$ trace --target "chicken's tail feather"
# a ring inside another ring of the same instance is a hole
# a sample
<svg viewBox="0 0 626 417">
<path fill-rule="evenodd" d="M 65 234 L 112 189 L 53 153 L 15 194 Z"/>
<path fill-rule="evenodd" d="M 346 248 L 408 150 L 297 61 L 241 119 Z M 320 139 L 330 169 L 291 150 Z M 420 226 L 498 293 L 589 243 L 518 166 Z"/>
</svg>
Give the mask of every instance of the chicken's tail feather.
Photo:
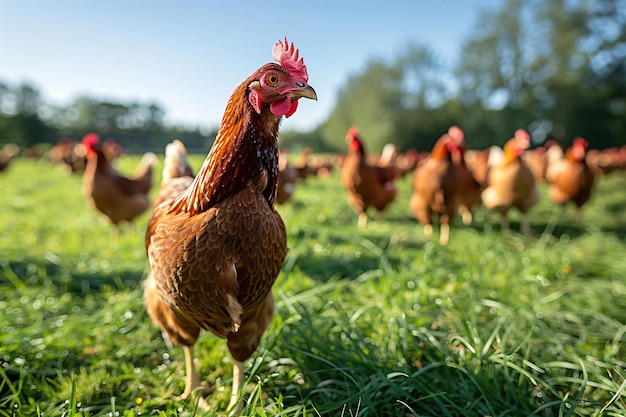
<svg viewBox="0 0 626 417">
<path fill-rule="evenodd" d="M 178 140 L 175 140 L 166 146 L 164 165 L 162 175 L 162 182 L 165 183 L 171 180 L 171 179 L 186 176 L 193 176 L 193 171 L 188 161 L 186 148 L 182 142 Z"/>
</svg>

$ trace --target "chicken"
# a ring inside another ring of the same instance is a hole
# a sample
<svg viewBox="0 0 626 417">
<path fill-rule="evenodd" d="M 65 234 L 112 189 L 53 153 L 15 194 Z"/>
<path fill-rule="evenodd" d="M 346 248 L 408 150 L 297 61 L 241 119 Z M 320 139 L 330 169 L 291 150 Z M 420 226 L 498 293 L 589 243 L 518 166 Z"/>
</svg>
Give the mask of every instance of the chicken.
<svg viewBox="0 0 626 417">
<path fill-rule="evenodd" d="M 311 175 L 317 174 L 317 168 L 310 165 L 309 161 L 312 151 L 309 147 L 303 149 L 297 157 L 295 162 L 294 167 L 296 171 L 298 179 L 305 180 Z"/>
<path fill-rule="evenodd" d="M 607 175 L 616 171 L 626 169 L 626 145 L 623 145 L 619 148 L 615 147 L 607 148 L 602 150 L 594 149 L 590 149 L 586 152 L 587 156 L 586 157 L 587 163 L 596 177 Z"/>
<path fill-rule="evenodd" d="M 299 179 L 307 178 L 311 172 L 319 178 L 327 178 L 331 176 L 333 171 L 337 166 L 337 155 L 311 155 L 306 159 L 306 163 L 302 166 L 298 166 L 299 174 Z"/>
<path fill-rule="evenodd" d="M 102 149 L 105 156 L 109 161 L 113 161 L 119 157 L 123 152 L 121 145 L 113 138 L 108 138 L 103 141 L 102 145 Z"/>
<path fill-rule="evenodd" d="M 89 204 L 110 220 L 117 229 L 122 221 L 131 222 L 150 207 L 150 200 L 148 194 L 152 187 L 152 171 L 157 159 L 153 153 L 145 153 L 132 179 L 125 177 L 112 167 L 109 160 L 105 157 L 99 141 L 99 137 L 95 132 L 85 135 L 82 141 L 87 153 L 87 162 L 83 176 L 83 193 Z"/>
<path fill-rule="evenodd" d="M 367 225 L 368 216 L 367 211 L 369 207 L 373 207 L 378 213 L 378 219 L 390 203 L 394 201 L 397 195 L 397 189 L 393 181 L 396 177 L 396 172 L 394 167 L 372 165 L 368 162 L 366 153 L 363 144 L 358 136 L 358 130 L 355 126 L 347 131 L 346 140 L 348 144 L 348 152 L 343 161 L 341 169 L 341 182 L 347 193 L 349 203 L 358 216 L 358 227 L 362 228 Z"/>
<path fill-rule="evenodd" d="M 528 149 L 522 156 L 525 163 L 531 171 L 535 180 L 537 184 L 541 183 L 545 181 L 546 172 L 547 168 L 547 157 L 546 152 L 547 148 L 543 147 L 538 147 L 534 149 Z"/>
<path fill-rule="evenodd" d="M 493 146 L 480 150 L 468 150 L 464 153 L 464 157 L 466 164 L 479 184 L 482 188 L 486 187 L 489 169 L 493 165 L 499 154 L 501 154 L 501 148 L 497 146 Z"/>
<path fill-rule="evenodd" d="M 16 144 L 12 143 L 8 143 L 3 146 L 0 150 L 0 172 L 5 171 L 9 166 L 11 161 L 19 152 L 19 148 Z"/>
<path fill-rule="evenodd" d="M 594 175 L 586 161 L 586 150 L 588 145 L 586 140 L 580 137 L 573 139 L 573 144 L 566 152 L 564 158 L 552 163 L 547 179 L 550 185 L 548 193 L 551 200 L 560 205 L 564 205 L 570 201 L 574 203 L 576 207 L 578 220 L 580 221 L 582 206 L 590 199 L 594 182 Z"/>
<path fill-rule="evenodd" d="M 539 194 L 533 174 L 521 157 L 530 144 L 530 137 L 524 129 L 518 129 L 513 137 L 504 144 L 502 157 L 497 163 L 490 167 L 487 180 L 487 187 L 482 193 L 483 204 L 489 209 L 497 211 L 501 214 L 501 228 L 506 231 L 509 227 L 507 214 L 513 206 L 520 211 L 520 231 L 525 234 L 530 234 L 530 227 L 527 220 L 527 213 L 539 200 Z"/>
<path fill-rule="evenodd" d="M 414 149 L 410 149 L 405 152 L 398 154 L 395 160 L 395 165 L 398 172 L 401 178 L 404 178 L 407 174 L 412 173 L 419 164 L 429 156 L 429 152 L 425 152 L 423 151 L 419 152 Z"/>
<path fill-rule="evenodd" d="M 73 139 L 67 138 L 61 138 L 47 153 L 47 159 L 53 163 L 62 163 L 65 171 L 70 174 L 80 174 L 84 172 L 87 161 L 85 146 Z"/>
<path fill-rule="evenodd" d="M 456 175 L 456 186 L 455 197 L 457 200 L 458 210 L 462 217 L 462 221 L 466 225 L 472 224 L 473 215 L 472 213 L 474 209 L 482 204 L 481 196 L 482 188 L 472 172 L 468 167 L 465 160 L 465 153 L 468 148 L 464 140 L 464 133 L 458 126 L 452 126 L 448 131 L 448 135 L 452 138 L 457 146 L 452 148 L 452 161 L 455 167 Z"/>
<path fill-rule="evenodd" d="M 182 142 L 178 140 L 174 140 L 173 142 L 168 144 L 165 149 L 165 154 L 161 184 L 153 203 L 153 211 L 165 201 L 180 194 L 188 188 L 193 180 L 194 176 L 193 170 L 188 160 L 188 156 L 186 148 Z"/>
<path fill-rule="evenodd" d="M 282 205 L 290 199 L 295 189 L 296 180 L 299 178 L 299 170 L 290 164 L 289 160 L 288 151 L 282 149 L 279 153 L 279 169 L 277 193 L 276 200 L 276 204 Z"/>
<path fill-rule="evenodd" d="M 446 245 L 449 240 L 449 226 L 457 210 L 458 202 L 456 193 L 458 177 L 456 168 L 451 158 L 451 153 L 458 150 L 458 144 L 447 132 L 437 140 L 429 156 L 414 171 L 412 181 L 412 193 L 409 203 L 409 207 L 417 219 L 423 226 L 425 236 L 431 236 L 433 230 L 432 223 L 434 214 L 439 215 L 440 236 L 439 241 L 441 245 Z"/>
<path fill-rule="evenodd" d="M 185 356 L 186 370 L 185 389 L 181 398 L 189 398 L 193 391 L 201 385 L 195 368 L 193 347 L 202 328 L 226 340 L 228 348 L 234 360 L 233 384 L 229 409 L 243 406 L 238 400 L 243 382 L 243 362 L 255 352 L 262 336 L 272 319 L 274 304 L 271 288 L 283 264 L 287 251 L 285 225 L 274 207 L 278 180 L 278 140 L 279 126 L 283 116 L 289 117 L 296 111 L 300 97 L 318 100 L 314 89 L 309 85 L 306 67 L 296 48 L 286 40 L 275 43 L 272 53 L 276 63 L 269 63 L 256 70 L 234 90 L 228 102 L 214 143 L 196 177 L 176 177 L 168 173 L 163 179 L 158 198 L 161 202 L 153 211 L 146 233 L 146 246 L 151 270 L 144 284 L 145 302 L 151 320 L 164 329 L 173 344 L 182 345 Z M 183 153 L 172 150 L 178 160 L 184 160 Z M 176 165 L 168 154 L 165 166 Z M 203 408 L 209 408 L 203 397 L 198 400 Z"/>
</svg>

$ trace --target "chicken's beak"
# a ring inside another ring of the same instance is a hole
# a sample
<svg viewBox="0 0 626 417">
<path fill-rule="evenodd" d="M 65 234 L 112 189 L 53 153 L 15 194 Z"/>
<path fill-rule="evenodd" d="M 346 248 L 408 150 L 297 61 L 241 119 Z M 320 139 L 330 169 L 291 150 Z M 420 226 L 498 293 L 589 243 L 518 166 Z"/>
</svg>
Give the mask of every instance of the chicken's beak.
<svg viewBox="0 0 626 417">
<path fill-rule="evenodd" d="M 296 100 L 300 98 L 308 98 L 317 101 L 317 95 L 314 89 L 309 85 L 305 83 L 298 82 L 296 84 L 298 88 L 295 88 L 289 91 L 292 101 Z"/>
</svg>

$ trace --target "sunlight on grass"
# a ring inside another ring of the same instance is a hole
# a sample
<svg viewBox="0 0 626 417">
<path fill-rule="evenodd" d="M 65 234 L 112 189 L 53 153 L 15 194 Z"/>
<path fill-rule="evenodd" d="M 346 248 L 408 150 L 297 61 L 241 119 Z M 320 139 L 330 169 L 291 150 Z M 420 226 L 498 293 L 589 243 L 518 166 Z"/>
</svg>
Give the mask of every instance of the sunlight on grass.
<svg viewBox="0 0 626 417">
<path fill-rule="evenodd" d="M 244 415 L 265 416 L 488 416 L 625 416 L 626 322 L 626 176 L 621 172 L 600 180 L 597 192 L 586 208 L 582 227 L 566 212 L 545 241 L 538 241 L 555 209 L 545 197 L 530 215 L 533 236 L 499 232 L 497 217 L 480 210 L 476 224 L 468 228 L 455 224 L 448 247 L 426 238 L 408 209 L 409 178 L 400 183 L 401 194 L 380 223 L 372 221 L 366 229 L 356 229 L 356 216 L 348 206 L 336 172 L 329 179 L 311 178 L 297 184 L 293 201 L 278 208 L 287 226 L 289 253 L 274 288 L 277 302 L 276 315 L 256 354 L 247 362 Z M 87 207 L 80 193 L 80 177 L 66 175 L 48 163 L 18 160 L 0 178 L 4 192 L 0 215 L 0 416 L 196 416 L 192 402 L 174 400 L 184 389 L 183 350 L 171 346 L 148 318 L 143 305 L 141 283 L 149 270 L 143 240 L 148 214 L 116 236 L 108 224 Z M 207 400 L 213 409 L 205 415 L 222 415 L 229 400 L 233 365 L 223 340 L 203 333 L 196 347 L 201 378 L 217 389 Z M 129 157 L 125 162 L 131 168 L 137 160 Z"/>
</svg>

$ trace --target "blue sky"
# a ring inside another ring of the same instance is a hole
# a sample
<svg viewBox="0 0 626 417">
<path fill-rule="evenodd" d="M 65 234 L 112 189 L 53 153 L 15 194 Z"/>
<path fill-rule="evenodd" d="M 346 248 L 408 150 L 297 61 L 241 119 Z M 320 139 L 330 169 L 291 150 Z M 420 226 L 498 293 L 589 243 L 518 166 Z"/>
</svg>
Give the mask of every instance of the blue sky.
<svg viewBox="0 0 626 417">
<path fill-rule="evenodd" d="M 94 1 L 88 0 L 22 1 L 0 0 L 0 80 L 13 85 L 25 81 L 35 84 L 46 102 L 65 106 L 80 95 L 125 102 L 133 100 L 155 101 L 165 109 L 168 122 L 192 126 L 217 127 L 231 91 L 258 67 L 272 60 L 271 50 L 274 43 L 285 36 L 297 46 L 307 65 L 310 83 L 318 93 L 318 103 L 302 99 L 297 113 L 283 123 L 283 129 L 309 129 L 324 120 L 333 108 L 337 92 L 350 75 L 362 70 L 371 57 L 392 57 L 409 42 L 429 46 L 452 64 L 456 58 L 462 43 L 476 26 L 481 11 L 500 7 L 502 0 L 480 0 L 346 1 L 199 1 L 125 0 Z"/>
</svg>

